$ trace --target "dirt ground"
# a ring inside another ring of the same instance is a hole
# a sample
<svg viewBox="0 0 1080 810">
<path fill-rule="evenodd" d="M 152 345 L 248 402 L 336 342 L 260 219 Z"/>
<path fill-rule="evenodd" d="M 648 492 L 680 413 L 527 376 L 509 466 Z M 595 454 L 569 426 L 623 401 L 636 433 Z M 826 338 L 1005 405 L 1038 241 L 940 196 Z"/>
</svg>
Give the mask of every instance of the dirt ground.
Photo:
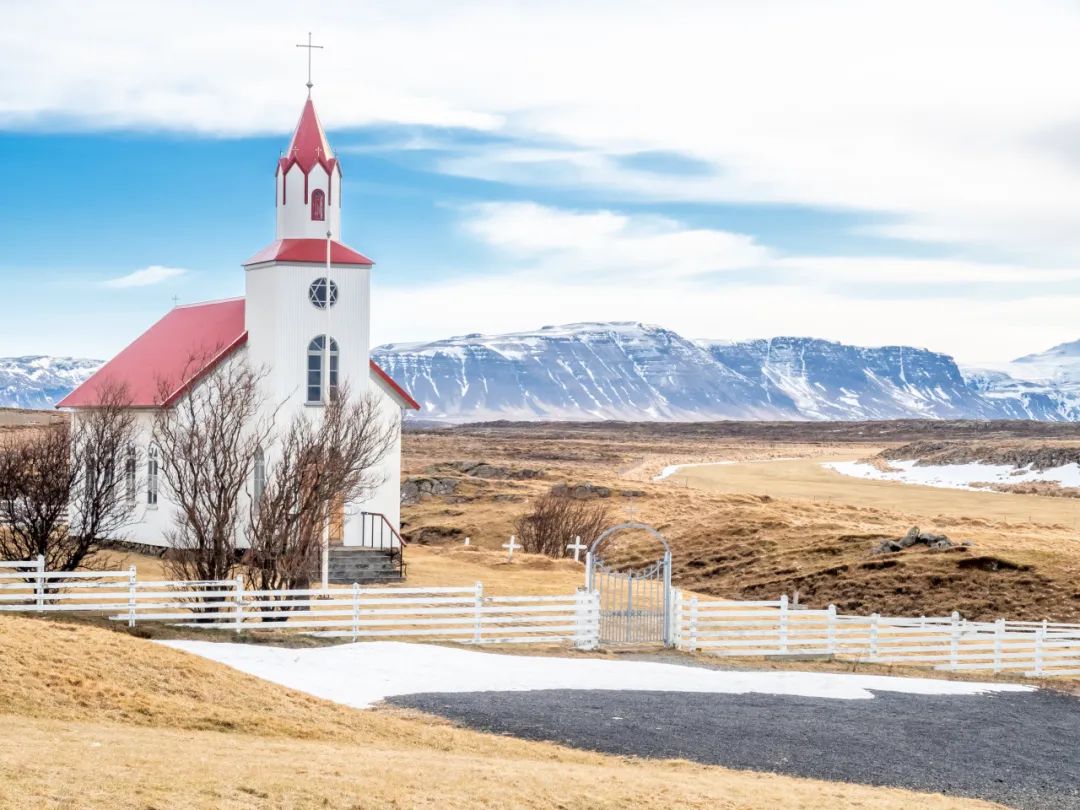
<svg viewBox="0 0 1080 810">
<path fill-rule="evenodd" d="M 403 507 L 403 531 L 417 548 L 461 548 L 464 540 L 494 552 L 505 542 L 531 501 L 558 483 L 589 483 L 609 487 L 612 521 L 641 520 L 656 526 L 672 543 L 675 584 L 710 595 L 734 598 L 772 598 L 798 590 L 802 602 L 818 608 L 834 602 L 842 611 L 899 615 L 945 615 L 956 609 L 969 619 L 1017 618 L 1080 621 L 1080 504 L 1073 499 L 948 490 L 848 478 L 821 468 L 821 461 L 867 458 L 886 448 L 921 438 L 1036 444 L 1076 439 L 1080 426 L 1027 423 L 937 423 L 638 425 L 498 424 L 406 432 L 404 442 L 404 478 L 447 478 L 455 483 L 451 494 L 422 496 L 419 502 Z M 945 553 L 914 548 L 892 555 L 872 556 L 869 549 L 883 538 L 897 538 L 916 525 L 971 545 Z M 538 470 L 540 478 L 479 478 L 458 472 L 453 462 L 481 460 L 511 475 Z M 645 561 L 655 551 L 627 537 L 626 559 Z M 662 481 L 652 480 L 667 466 L 698 462 L 727 463 L 680 470 Z"/>
<path fill-rule="evenodd" d="M 288 690 L 202 659 L 105 628 L 5 615 L 0 618 L 0 648 L 4 653 L 4 677 L 0 679 L 0 721 L 18 743 L 0 746 L 0 807 L 171 808 L 389 807 L 412 808 L 595 808 L 599 807 L 792 808 L 989 808 L 990 804 L 931 795 L 739 771 L 680 762 L 635 760 L 467 731 L 426 715 L 390 709 L 357 711 Z"/>
</svg>

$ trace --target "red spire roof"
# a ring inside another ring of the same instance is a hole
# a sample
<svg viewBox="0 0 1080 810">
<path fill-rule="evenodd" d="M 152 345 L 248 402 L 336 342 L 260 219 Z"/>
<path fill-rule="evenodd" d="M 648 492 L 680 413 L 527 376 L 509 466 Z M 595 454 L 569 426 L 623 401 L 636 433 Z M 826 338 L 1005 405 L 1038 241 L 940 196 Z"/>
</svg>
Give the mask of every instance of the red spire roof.
<svg viewBox="0 0 1080 810">
<path fill-rule="evenodd" d="M 314 107 L 312 100 L 308 98 L 305 104 L 298 124 L 286 152 L 279 160 L 279 170 L 284 174 L 294 165 L 298 165 L 306 176 L 316 164 L 321 164 L 329 176 L 335 167 L 340 171 L 340 167 L 327 139 Z"/>
</svg>

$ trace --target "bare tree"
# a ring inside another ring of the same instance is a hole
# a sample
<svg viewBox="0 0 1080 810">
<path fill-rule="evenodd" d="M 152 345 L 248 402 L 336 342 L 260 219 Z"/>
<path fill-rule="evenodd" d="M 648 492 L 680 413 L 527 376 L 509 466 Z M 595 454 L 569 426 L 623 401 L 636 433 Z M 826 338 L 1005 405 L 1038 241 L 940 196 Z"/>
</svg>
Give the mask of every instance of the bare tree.
<svg viewBox="0 0 1080 810">
<path fill-rule="evenodd" d="M 93 565 L 95 556 L 109 542 L 123 539 L 124 530 L 133 522 L 138 468 L 137 426 L 126 387 L 106 380 L 98 386 L 98 404 L 75 415 L 73 426 L 67 421 L 36 430 L 32 434 L 12 437 L 0 445 L 0 517 L 6 525 L 0 536 L 0 556 L 6 559 L 29 559 L 42 555 L 49 570 L 72 570 Z"/>
<path fill-rule="evenodd" d="M 135 518 L 135 495 L 137 491 L 140 451 L 138 444 L 138 429 L 136 413 L 131 407 L 131 398 L 125 385 L 106 381 L 98 386 L 97 405 L 77 413 L 71 437 L 71 462 L 75 484 L 72 491 L 68 533 L 72 538 L 74 556 L 81 556 L 82 563 L 106 542 L 120 540 Z"/>
<path fill-rule="evenodd" d="M 252 494 L 250 520 L 246 534 L 249 548 L 242 561 L 252 583 L 261 590 L 307 587 L 319 561 L 324 535 L 335 511 L 350 503 L 366 500 L 385 480 L 380 464 L 396 442 L 399 428 L 397 421 L 381 416 L 377 398 L 369 393 L 354 399 L 343 385 L 315 420 L 305 412 L 296 417 L 268 467 L 263 490 Z"/>
<path fill-rule="evenodd" d="M 520 516 L 515 523 L 515 532 L 526 552 L 543 554 L 553 557 L 562 557 L 567 553 L 566 546 L 579 536 L 588 543 L 593 540 L 610 524 L 610 510 L 607 504 L 601 501 L 587 501 L 564 494 L 549 492 L 535 502 L 531 511 Z"/>
<path fill-rule="evenodd" d="M 75 557 L 68 547 L 67 522 L 69 502 L 75 483 L 70 454 L 70 426 L 65 422 L 33 431 L 21 431 L 20 435 L 8 436 L 0 447 L 0 517 L 5 525 L 0 532 L 0 557 L 6 560 L 28 560 L 43 555 L 48 569 L 71 570 L 65 566 Z"/>
<path fill-rule="evenodd" d="M 237 564 L 237 541 L 242 532 L 239 494 L 250 476 L 256 451 L 266 445 L 272 433 L 274 414 L 266 412 L 260 389 L 265 372 L 252 369 L 243 356 L 229 358 L 201 377 L 173 404 L 161 407 L 154 420 L 152 436 L 170 505 L 176 508 L 172 526 L 165 535 L 172 550 L 166 558 L 166 567 L 177 579 L 200 580 L 219 580 L 231 577 Z M 194 371 L 208 366 L 207 357 L 192 357 L 181 379 L 190 380 Z M 164 403 L 176 385 L 164 380 L 160 386 L 160 400 Z"/>
</svg>

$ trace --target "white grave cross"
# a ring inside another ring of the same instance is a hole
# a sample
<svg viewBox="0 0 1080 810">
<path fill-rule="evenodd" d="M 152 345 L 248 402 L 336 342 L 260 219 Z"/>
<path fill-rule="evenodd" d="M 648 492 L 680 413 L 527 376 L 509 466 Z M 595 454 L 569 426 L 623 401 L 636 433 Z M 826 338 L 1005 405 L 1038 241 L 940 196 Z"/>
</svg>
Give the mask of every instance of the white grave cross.
<svg viewBox="0 0 1080 810">
<path fill-rule="evenodd" d="M 511 535 L 509 543 L 500 546 L 508 550 L 508 560 L 512 560 L 513 552 L 517 549 L 523 548 L 521 545 L 516 543 L 516 539 L 514 535 Z"/>
<path fill-rule="evenodd" d="M 576 535 L 574 543 L 567 546 L 567 549 L 574 551 L 574 562 L 580 562 L 580 551 L 587 550 L 588 546 L 581 543 L 581 537 Z"/>
</svg>

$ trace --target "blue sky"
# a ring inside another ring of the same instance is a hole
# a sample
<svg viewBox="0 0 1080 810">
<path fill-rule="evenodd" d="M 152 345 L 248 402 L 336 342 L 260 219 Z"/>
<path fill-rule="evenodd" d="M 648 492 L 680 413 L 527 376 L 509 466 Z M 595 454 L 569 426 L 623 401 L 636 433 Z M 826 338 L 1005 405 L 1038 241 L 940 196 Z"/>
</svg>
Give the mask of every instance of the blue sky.
<svg viewBox="0 0 1080 810">
<path fill-rule="evenodd" d="M 280 3 L 218 5 L 198 0 L 170 28 L 167 58 L 161 58 L 160 19 L 168 5 L 102 0 L 102 7 L 44 0 L 14 10 L 0 39 L 0 153 L 9 157 L 0 204 L 0 277 L 9 305 L 0 327 L 0 355 L 43 353 L 106 357 L 123 346 L 173 304 L 243 294 L 242 261 L 273 238 L 273 170 L 304 102 L 304 55 L 293 47 L 310 27 L 327 48 L 315 56 L 315 101 L 344 167 L 343 240 L 376 259 L 375 341 L 406 341 L 586 320 L 645 320 L 693 337 L 732 338 L 803 334 L 867 344 L 908 343 L 948 352 L 972 363 L 1003 361 L 1080 335 L 1080 90 L 1075 86 L 1080 13 L 1066 3 L 884 2 L 673 2 L 660 20 L 646 3 L 383 4 L 330 2 L 315 12 Z"/>
</svg>

